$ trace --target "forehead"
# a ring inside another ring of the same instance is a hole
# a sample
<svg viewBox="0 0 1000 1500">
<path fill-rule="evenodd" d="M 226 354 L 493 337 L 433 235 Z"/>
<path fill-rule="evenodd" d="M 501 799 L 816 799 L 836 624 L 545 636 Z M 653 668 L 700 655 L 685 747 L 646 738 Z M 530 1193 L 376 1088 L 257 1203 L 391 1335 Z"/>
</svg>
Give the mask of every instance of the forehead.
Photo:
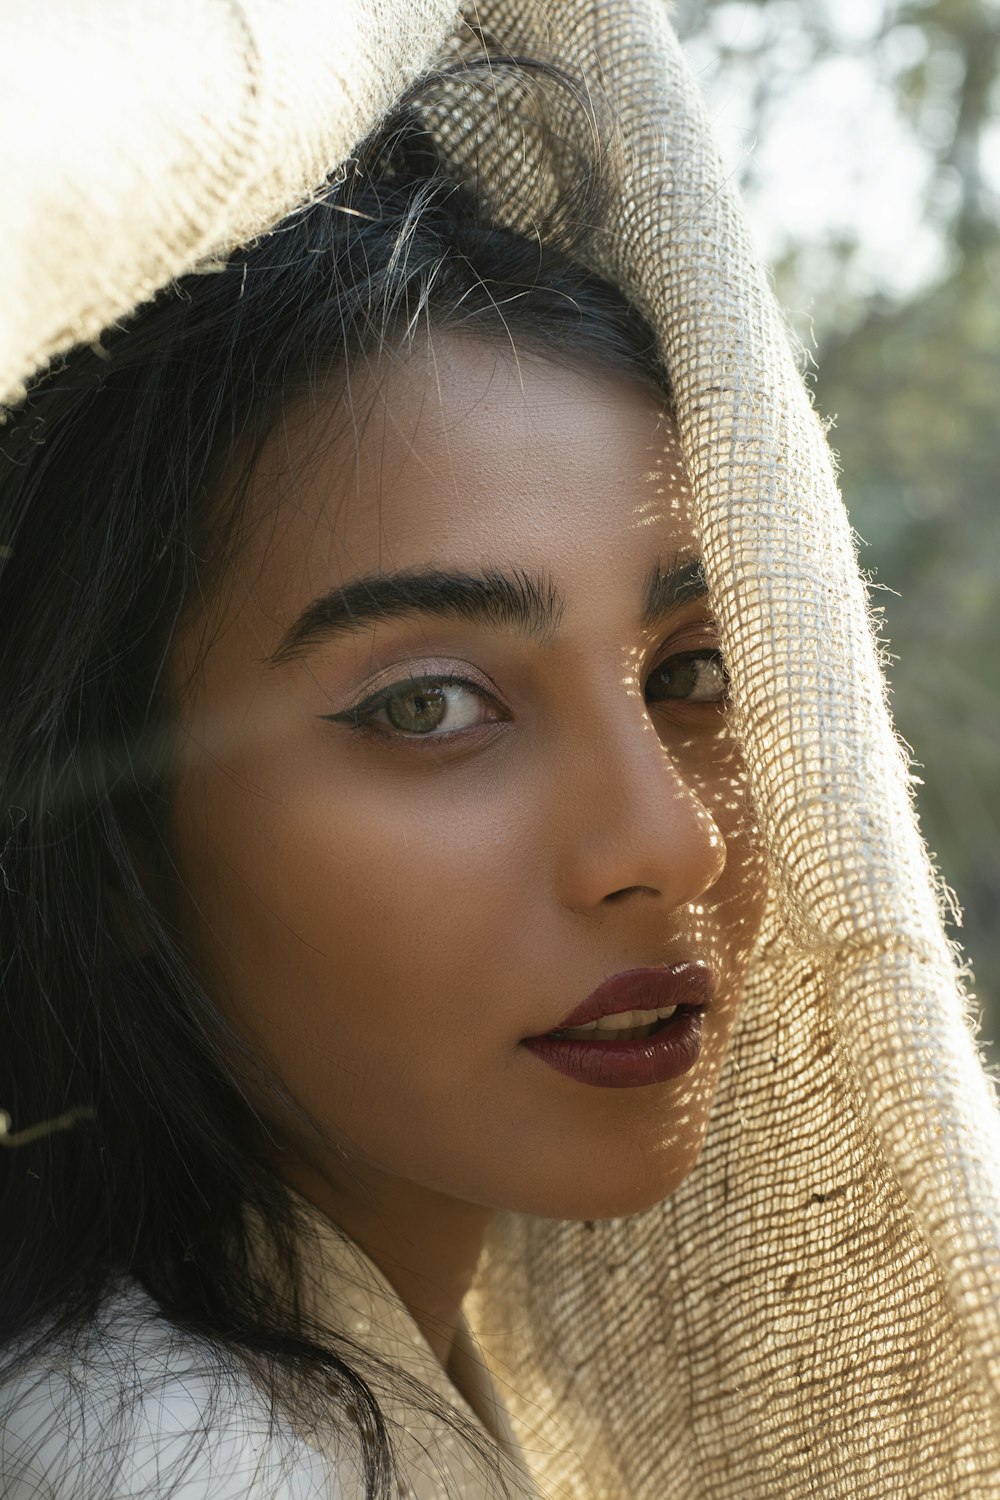
<svg viewBox="0 0 1000 1500">
<path fill-rule="evenodd" d="M 426 338 L 388 368 L 331 383 L 331 396 L 292 411 L 262 449 L 251 497 L 258 521 L 249 546 L 260 589 L 275 583 L 301 594 L 360 576 L 414 566 L 515 566 L 560 575 L 591 564 L 645 575 L 659 553 L 695 550 L 690 505 L 671 420 L 658 393 L 634 378 L 588 366 L 572 368 L 471 337 L 442 333 Z"/>
</svg>

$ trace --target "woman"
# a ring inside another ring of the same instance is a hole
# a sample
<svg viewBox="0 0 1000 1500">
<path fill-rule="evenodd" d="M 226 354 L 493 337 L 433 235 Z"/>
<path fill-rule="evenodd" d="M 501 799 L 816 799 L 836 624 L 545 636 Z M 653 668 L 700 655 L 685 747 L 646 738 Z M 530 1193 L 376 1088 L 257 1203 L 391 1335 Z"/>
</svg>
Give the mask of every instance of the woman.
<svg viewBox="0 0 1000 1500">
<path fill-rule="evenodd" d="M 991 1175 L 975 1158 L 995 1125 L 957 1002 L 947 1011 L 949 962 L 882 709 L 845 522 L 811 487 L 822 475 L 816 426 L 801 410 L 724 210 L 713 237 L 684 211 L 707 204 L 685 116 L 671 152 L 670 194 L 647 115 L 668 76 L 669 40 L 641 8 L 614 26 L 584 6 L 562 36 L 498 10 L 501 42 L 607 79 L 622 149 L 606 144 L 606 200 L 578 192 L 595 177 L 557 113 L 573 89 L 556 79 L 535 99 L 531 67 L 453 68 L 405 101 L 322 198 L 213 274 L 189 280 L 37 384 L 7 435 L 6 694 L 5 998 L 14 1036 L 3 1087 L 24 1146 L 7 1157 L 6 1484 L 13 1494 L 414 1494 L 727 1495 L 987 1492 L 997 1476 L 989 1379 Z M 741 273 L 737 302 L 705 313 L 705 267 L 724 251 Z M 912 1036 L 933 997 L 941 1068 Z M 418 37 L 404 13 L 386 51 Z"/>
</svg>

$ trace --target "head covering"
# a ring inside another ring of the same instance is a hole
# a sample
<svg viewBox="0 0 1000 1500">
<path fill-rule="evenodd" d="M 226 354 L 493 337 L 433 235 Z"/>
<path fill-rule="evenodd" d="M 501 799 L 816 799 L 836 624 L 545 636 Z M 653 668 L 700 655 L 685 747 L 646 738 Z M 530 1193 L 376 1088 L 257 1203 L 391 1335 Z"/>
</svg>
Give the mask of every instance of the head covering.
<svg viewBox="0 0 1000 1500">
<path fill-rule="evenodd" d="M 771 867 L 769 906 L 700 1164 L 664 1204 L 630 1218 L 587 1224 L 499 1215 L 467 1308 L 474 1324 L 505 1336 L 509 1415 L 544 1492 L 685 1500 L 908 1495 L 954 1499 L 1000 1495 L 1000 1116 L 975 1046 L 956 961 L 941 925 L 942 890 L 916 828 L 906 759 L 891 728 L 876 641 L 828 449 L 710 137 L 703 106 L 659 0 L 483 0 L 460 15 L 451 0 L 39 0 L 5 14 L 0 76 L 5 227 L 0 240 L 0 400 L 16 403 L 31 376 L 61 350 L 93 338 L 168 282 L 264 232 L 321 186 L 419 76 L 487 36 L 511 54 L 548 57 L 584 78 L 610 109 L 620 138 L 608 161 L 614 197 L 594 250 L 601 269 L 641 307 L 661 337 L 755 806 Z M 519 125 L 515 86 L 441 91 L 427 116 L 448 158 L 501 216 L 521 225 L 571 186 L 558 152 L 527 176 L 515 167 L 537 149 Z"/>
</svg>

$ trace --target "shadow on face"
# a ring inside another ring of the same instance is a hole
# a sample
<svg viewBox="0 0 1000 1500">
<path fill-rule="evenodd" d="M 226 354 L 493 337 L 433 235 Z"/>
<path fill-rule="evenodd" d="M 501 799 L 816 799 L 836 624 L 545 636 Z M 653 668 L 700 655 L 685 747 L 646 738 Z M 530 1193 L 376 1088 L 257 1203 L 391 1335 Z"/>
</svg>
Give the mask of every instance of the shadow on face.
<svg viewBox="0 0 1000 1500">
<path fill-rule="evenodd" d="M 287 1172 L 349 1230 L 366 1205 L 456 1204 L 584 1219 L 631 1214 L 669 1195 L 697 1159 L 764 899 L 736 748 L 727 730 L 724 677 L 675 430 L 656 393 L 636 379 L 581 365 L 576 370 L 451 332 L 422 340 L 363 389 L 291 411 L 260 454 L 251 500 L 256 525 L 223 590 L 175 643 L 175 679 L 191 678 L 181 721 L 182 759 L 170 827 L 180 878 L 179 935 L 208 990 L 327 1133 L 330 1150 L 307 1149 L 274 1107 Z M 693 961 L 709 966 L 716 982 L 696 1063 L 680 1076 L 645 1086 L 596 1087 L 551 1068 L 523 1043 L 551 1030 L 611 975 Z"/>
</svg>

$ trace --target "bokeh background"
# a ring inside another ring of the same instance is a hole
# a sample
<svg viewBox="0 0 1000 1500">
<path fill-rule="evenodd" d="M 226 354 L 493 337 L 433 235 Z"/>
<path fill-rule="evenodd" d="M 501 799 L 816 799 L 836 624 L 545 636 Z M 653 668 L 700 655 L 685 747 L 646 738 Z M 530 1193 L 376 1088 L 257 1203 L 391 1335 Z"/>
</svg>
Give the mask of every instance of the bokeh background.
<svg viewBox="0 0 1000 1500">
<path fill-rule="evenodd" d="M 1000 1071 L 1000 0 L 674 0 L 674 21 L 704 88 L 726 163 L 742 187 L 753 231 L 794 334 L 803 347 L 818 410 L 833 421 L 831 441 L 841 460 L 844 495 L 890 652 L 889 671 L 896 726 L 915 757 L 921 828 L 963 916 L 949 927 L 972 968 L 981 1043 L 990 1071 Z"/>
</svg>

